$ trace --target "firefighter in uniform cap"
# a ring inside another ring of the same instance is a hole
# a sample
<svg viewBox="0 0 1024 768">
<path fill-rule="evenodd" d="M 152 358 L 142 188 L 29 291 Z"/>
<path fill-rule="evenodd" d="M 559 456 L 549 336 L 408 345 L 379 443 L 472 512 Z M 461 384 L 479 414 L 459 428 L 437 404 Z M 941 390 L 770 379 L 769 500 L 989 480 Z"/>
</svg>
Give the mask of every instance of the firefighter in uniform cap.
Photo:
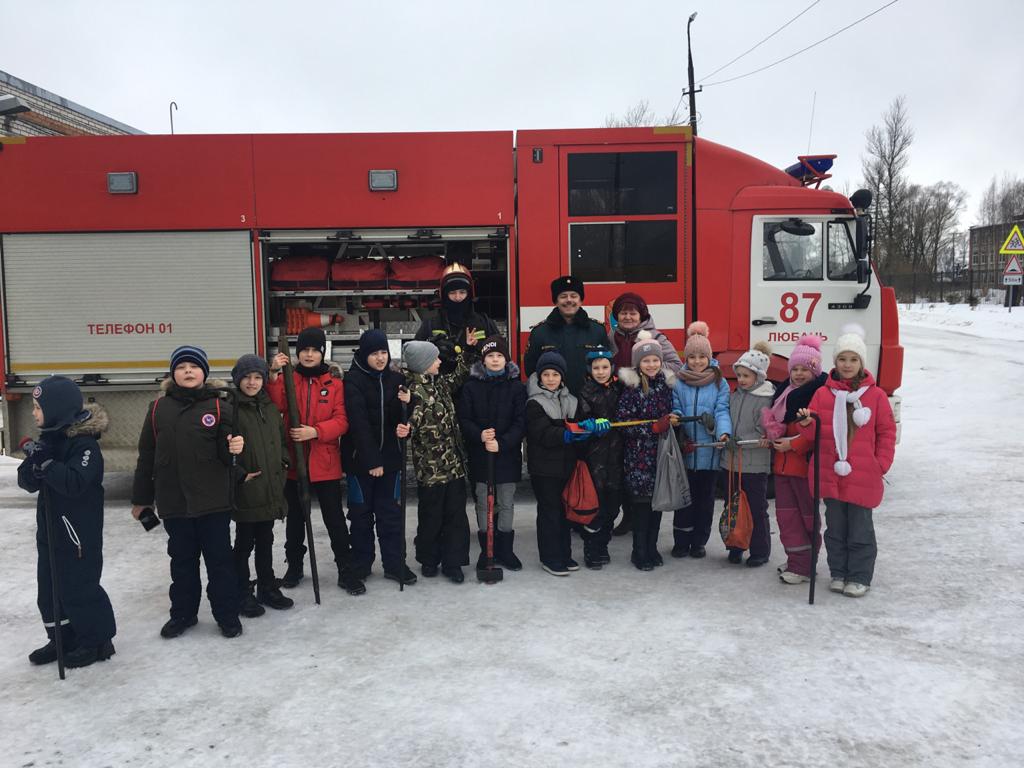
<svg viewBox="0 0 1024 768">
<path fill-rule="evenodd" d="M 539 358 L 545 351 L 557 351 L 566 360 L 565 384 L 572 394 L 578 395 L 587 371 L 586 353 L 593 348 L 606 346 L 607 336 L 604 328 L 600 323 L 589 317 L 582 305 L 585 294 L 585 285 L 577 278 L 570 275 L 563 275 L 551 282 L 552 302 L 555 306 L 546 319 L 531 330 L 524 359 L 525 374 L 529 377 L 535 370 Z"/>
</svg>

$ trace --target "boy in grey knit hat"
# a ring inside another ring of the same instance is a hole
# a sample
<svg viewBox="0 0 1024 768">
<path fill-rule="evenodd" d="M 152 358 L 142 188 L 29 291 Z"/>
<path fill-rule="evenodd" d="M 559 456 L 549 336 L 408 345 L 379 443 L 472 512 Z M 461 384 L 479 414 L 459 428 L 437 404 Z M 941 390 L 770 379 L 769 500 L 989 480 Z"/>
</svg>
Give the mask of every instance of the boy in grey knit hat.
<svg viewBox="0 0 1024 768">
<path fill-rule="evenodd" d="M 461 567 L 469 564 L 469 526 L 466 511 L 466 475 L 465 457 L 453 396 L 462 385 L 470 371 L 462 349 L 457 349 L 455 371 L 439 375 L 441 362 L 438 348 L 430 342 L 412 340 L 404 346 L 402 355 L 408 391 L 398 397 L 411 406 L 408 424 L 398 424 L 396 432 L 399 438 L 410 437 L 413 462 L 418 485 L 418 524 L 415 542 L 416 560 L 422 565 L 422 574 L 427 578 L 436 576 L 439 568 L 454 584 L 462 583 L 465 578 Z M 477 343 L 474 337 L 468 344 Z"/>
</svg>

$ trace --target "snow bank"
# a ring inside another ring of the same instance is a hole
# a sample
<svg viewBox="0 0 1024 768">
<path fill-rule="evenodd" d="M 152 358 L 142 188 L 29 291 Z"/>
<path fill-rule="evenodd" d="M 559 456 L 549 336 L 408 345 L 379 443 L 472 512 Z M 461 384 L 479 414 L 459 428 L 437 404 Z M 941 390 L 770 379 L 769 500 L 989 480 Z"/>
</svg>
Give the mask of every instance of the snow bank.
<svg viewBox="0 0 1024 768">
<path fill-rule="evenodd" d="M 1024 307 L 1018 307 L 1011 310 L 985 303 L 973 308 L 965 304 L 954 305 L 935 303 L 922 303 L 909 305 L 899 304 L 899 312 L 901 327 L 913 326 L 919 328 L 941 329 L 981 338 L 1015 341 L 1024 341 Z"/>
</svg>

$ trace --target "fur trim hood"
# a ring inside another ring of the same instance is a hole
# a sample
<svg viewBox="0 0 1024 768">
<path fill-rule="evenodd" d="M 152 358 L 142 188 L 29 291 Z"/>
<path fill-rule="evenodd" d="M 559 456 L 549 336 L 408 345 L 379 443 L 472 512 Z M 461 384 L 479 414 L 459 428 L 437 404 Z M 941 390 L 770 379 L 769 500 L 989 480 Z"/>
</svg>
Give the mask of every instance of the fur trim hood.
<svg viewBox="0 0 1024 768">
<path fill-rule="evenodd" d="M 230 389 L 228 382 L 222 379 L 216 378 L 207 378 L 202 387 L 223 393 L 227 393 Z M 160 390 L 162 395 L 166 395 L 174 385 L 173 377 L 168 376 L 160 382 Z"/>
<path fill-rule="evenodd" d="M 499 381 L 510 380 L 518 380 L 520 377 L 520 369 L 516 363 L 512 362 L 506 363 L 504 376 L 500 377 L 489 377 L 482 361 L 477 361 L 472 364 L 469 375 L 471 378 L 483 381 L 495 380 Z"/>
<path fill-rule="evenodd" d="M 629 367 L 619 368 L 617 374 L 618 378 L 626 387 L 635 388 L 639 387 L 640 383 L 640 374 L 635 368 Z M 671 389 L 676 385 L 676 378 L 672 371 L 664 367 L 659 372 L 664 375 L 667 387 Z"/>
<path fill-rule="evenodd" d="M 105 408 L 98 403 L 92 402 L 84 404 L 84 410 L 89 413 L 89 417 L 83 421 L 73 424 L 65 432 L 68 438 L 83 435 L 97 437 L 109 428 L 109 417 Z"/>
</svg>

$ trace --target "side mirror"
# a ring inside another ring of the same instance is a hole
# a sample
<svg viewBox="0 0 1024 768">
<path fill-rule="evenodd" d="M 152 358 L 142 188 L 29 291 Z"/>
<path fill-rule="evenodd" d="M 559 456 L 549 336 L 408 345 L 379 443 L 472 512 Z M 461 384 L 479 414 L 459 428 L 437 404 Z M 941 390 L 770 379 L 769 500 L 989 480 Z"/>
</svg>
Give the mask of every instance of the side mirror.
<svg viewBox="0 0 1024 768">
<path fill-rule="evenodd" d="M 856 234 L 855 241 L 857 264 L 857 281 L 860 285 L 868 282 L 870 273 L 869 221 L 869 216 L 865 214 L 857 216 L 856 221 Z"/>
</svg>

